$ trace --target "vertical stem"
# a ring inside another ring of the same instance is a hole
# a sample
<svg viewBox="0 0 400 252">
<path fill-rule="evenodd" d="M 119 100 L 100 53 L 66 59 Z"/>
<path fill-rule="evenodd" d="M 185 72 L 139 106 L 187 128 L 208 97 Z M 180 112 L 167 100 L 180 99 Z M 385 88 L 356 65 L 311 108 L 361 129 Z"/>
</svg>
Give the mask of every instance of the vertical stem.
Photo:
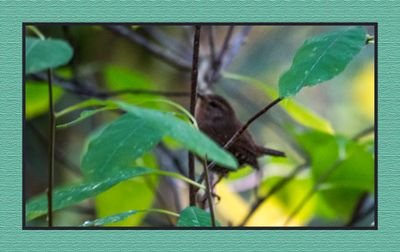
<svg viewBox="0 0 400 252">
<path fill-rule="evenodd" d="M 197 90 L 198 68 L 199 51 L 200 33 L 200 25 L 195 26 L 195 30 L 193 50 L 192 70 L 191 73 L 191 93 L 190 112 L 193 116 L 194 114 L 197 96 Z M 188 160 L 189 172 L 189 178 L 194 181 L 195 178 L 194 156 L 189 152 Z M 196 191 L 194 185 L 189 185 L 189 201 L 191 206 L 195 206 L 195 199 Z"/>
<path fill-rule="evenodd" d="M 210 183 L 209 174 L 207 164 L 207 157 L 205 157 L 203 161 L 204 171 L 205 175 L 206 189 L 208 200 L 210 211 L 212 227 L 216 227 L 215 220 L 214 206 L 213 204 L 212 189 Z"/>
<path fill-rule="evenodd" d="M 52 72 L 50 68 L 47 72 L 48 78 L 48 82 L 49 104 L 49 117 L 50 121 L 49 126 L 50 137 L 48 153 L 49 157 L 48 176 L 48 186 L 47 190 L 48 206 L 48 226 L 51 227 L 53 226 L 53 195 L 54 173 L 54 154 L 55 132 L 55 118 L 53 101 L 52 90 Z"/>
</svg>

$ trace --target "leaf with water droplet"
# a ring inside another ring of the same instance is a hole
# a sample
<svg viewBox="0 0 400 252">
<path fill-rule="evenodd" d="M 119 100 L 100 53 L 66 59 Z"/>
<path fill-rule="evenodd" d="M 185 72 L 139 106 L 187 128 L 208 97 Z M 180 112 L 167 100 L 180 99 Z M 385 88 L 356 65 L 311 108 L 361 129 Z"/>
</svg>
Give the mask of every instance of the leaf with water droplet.
<svg viewBox="0 0 400 252">
<path fill-rule="evenodd" d="M 366 32 L 364 28 L 360 27 L 349 27 L 348 29 L 330 32 L 315 36 L 305 41 L 303 45 L 298 49 L 294 57 L 292 65 L 289 70 L 284 73 L 280 78 L 279 83 L 279 89 L 280 97 L 286 97 L 294 95 L 305 86 L 312 86 L 331 79 L 343 71 L 347 65 L 360 51 L 366 45 Z"/>
<path fill-rule="evenodd" d="M 89 179 L 80 183 L 75 184 L 58 188 L 55 189 L 53 193 L 53 209 L 54 211 L 74 205 L 84 200 L 95 196 L 107 190 L 122 181 L 140 176 L 154 174 L 169 176 L 184 180 L 197 186 L 201 186 L 192 181 L 191 181 L 179 174 L 170 172 L 161 171 L 157 169 L 138 167 L 133 168 L 127 168 L 118 170 L 106 177 L 95 179 Z M 47 194 L 42 194 L 29 200 L 26 205 L 26 217 L 28 221 L 47 213 Z"/>
</svg>

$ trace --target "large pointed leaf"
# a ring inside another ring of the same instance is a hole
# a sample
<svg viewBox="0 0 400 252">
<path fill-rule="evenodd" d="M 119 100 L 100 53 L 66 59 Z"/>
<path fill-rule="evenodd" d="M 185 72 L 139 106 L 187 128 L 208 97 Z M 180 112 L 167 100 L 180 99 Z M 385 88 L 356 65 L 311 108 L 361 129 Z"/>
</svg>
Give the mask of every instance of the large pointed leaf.
<svg viewBox="0 0 400 252">
<path fill-rule="evenodd" d="M 224 150 L 200 131 L 194 128 L 189 124 L 177 118 L 170 114 L 150 109 L 145 109 L 123 103 L 118 101 L 118 106 L 123 109 L 129 112 L 107 126 L 100 135 L 92 140 L 89 145 L 87 152 L 83 158 L 81 167 L 85 175 L 89 177 L 98 178 L 103 177 L 119 169 L 131 166 L 135 159 L 136 159 L 156 146 L 165 136 L 169 136 L 179 142 L 185 147 L 201 157 L 207 157 L 219 164 L 232 169 L 237 168 L 237 163 L 233 156 Z"/>
<path fill-rule="evenodd" d="M 207 212 L 199 208 L 195 207 L 187 207 L 180 213 L 180 217 L 177 223 L 178 228 L 179 227 L 197 227 L 212 226 L 211 217 L 210 213 Z M 220 227 L 220 225 L 216 220 L 216 225 Z"/>
<path fill-rule="evenodd" d="M 328 121 L 317 114 L 309 108 L 307 108 L 294 100 L 293 98 L 289 100 L 285 100 L 279 103 L 279 104 L 294 120 L 303 125 L 310 128 L 321 131 L 329 133 L 333 133 L 334 131 L 329 121 Z M 254 78 L 233 73 L 223 72 L 223 77 L 231 79 L 241 81 L 248 83 L 264 91 L 266 95 L 272 99 L 278 98 L 278 91 L 277 91 L 269 85 L 266 84 Z"/>
<path fill-rule="evenodd" d="M 144 176 L 130 180 L 124 181 L 95 197 L 96 218 L 102 218 L 133 209 L 147 209 L 151 207 L 155 197 L 159 182 L 159 176 Z M 147 215 L 143 214 L 128 216 L 121 221 L 117 221 L 107 224 L 114 226 L 136 226 L 140 224 L 142 219 Z M 139 166 L 155 168 L 157 167 L 157 161 L 153 153 L 150 152 L 145 154 L 135 162 L 135 166 Z"/>
<path fill-rule="evenodd" d="M 72 57 L 73 53 L 73 49 L 69 45 L 69 44 L 62 40 L 54 39 L 41 40 L 41 39 L 30 37 L 26 37 L 26 49 L 25 53 L 26 61 L 26 74 L 37 72 L 45 70 L 49 68 L 55 68 L 63 65 L 69 62 Z"/>
<path fill-rule="evenodd" d="M 366 43 L 366 33 L 364 28 L 360 27 L 351 27 L 347 29 L 331 32 L 316 36 L 305 41 L 301 48 L 297 51 L 290 69 L 282 75 L 279 81 L 279 89 L 280 97 L 286 97 L 294 95 L 305 86 L 312 86 L 331 79 L 343 71 L 347 65 L 360 51 Z"/>
<path fill-rule="evenodd" d="M 102 179 L 84 181 L 80 183 L 55 189 L 53 195 L 53 209 L 58 210 L 73 205 L 98 194 L 110 188 L 120 182 L 135 177 L 156 172 L 157 170 L 146 168 L 134 168 L 130 169 L 126 169 L 120 170 L 112 176 L 106 177 Z M 30 220 L 47 213 L 47 196 L 43 194 L 30 200 L 27 204 L 26 209 L 27 219 Z"/>
</svg>

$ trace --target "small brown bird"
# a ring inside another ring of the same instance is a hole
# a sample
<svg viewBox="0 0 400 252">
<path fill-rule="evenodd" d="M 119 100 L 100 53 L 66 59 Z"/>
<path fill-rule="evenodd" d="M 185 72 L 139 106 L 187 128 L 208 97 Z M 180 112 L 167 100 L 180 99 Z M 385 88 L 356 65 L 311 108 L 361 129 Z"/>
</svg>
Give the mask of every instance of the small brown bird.
<svg viewBox="0 0 400 252">
<path fill-rule="evenodd" d="M 204 95 L 198 94 L 199 98 L 196 105 L 195 116 L 200 130 L 207 135 L 221 146 L 224 146 L 235 133 L 238 130 L 243 126 L 238 119 L 233 109 L 227 101 L 222 97 L 218 95 Z M 258 158 L 264 155 L 279 156 L 284 157 L 285 153 L 283 152 L 267 148 L 257 145 L 248 131 L 246 130 L 228 150 L 231 153 L 235 156 L 240 166 L 247 164 L 253 167 L 254 169 L 259 170 Z M 215 166 L 212 170 L 223 176 L 229 172 L 229 169 L 219 166 Z"/>
</svg>

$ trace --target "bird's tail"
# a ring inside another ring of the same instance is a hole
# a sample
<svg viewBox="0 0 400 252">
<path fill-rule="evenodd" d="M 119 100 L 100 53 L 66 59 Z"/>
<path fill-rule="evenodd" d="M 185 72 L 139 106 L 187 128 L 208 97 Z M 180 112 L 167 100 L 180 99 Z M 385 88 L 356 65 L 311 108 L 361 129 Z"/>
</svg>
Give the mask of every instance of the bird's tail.
<svg viewBox="0 0 400 252">
<path fill-rule="evenodd" d="M 286 157 L 286 154 L 284 152 L 268 148 L 260 146 L 258 146 L 259 152 L 262 154 L 266 155 L 282 157 Z"/>
</svg>

